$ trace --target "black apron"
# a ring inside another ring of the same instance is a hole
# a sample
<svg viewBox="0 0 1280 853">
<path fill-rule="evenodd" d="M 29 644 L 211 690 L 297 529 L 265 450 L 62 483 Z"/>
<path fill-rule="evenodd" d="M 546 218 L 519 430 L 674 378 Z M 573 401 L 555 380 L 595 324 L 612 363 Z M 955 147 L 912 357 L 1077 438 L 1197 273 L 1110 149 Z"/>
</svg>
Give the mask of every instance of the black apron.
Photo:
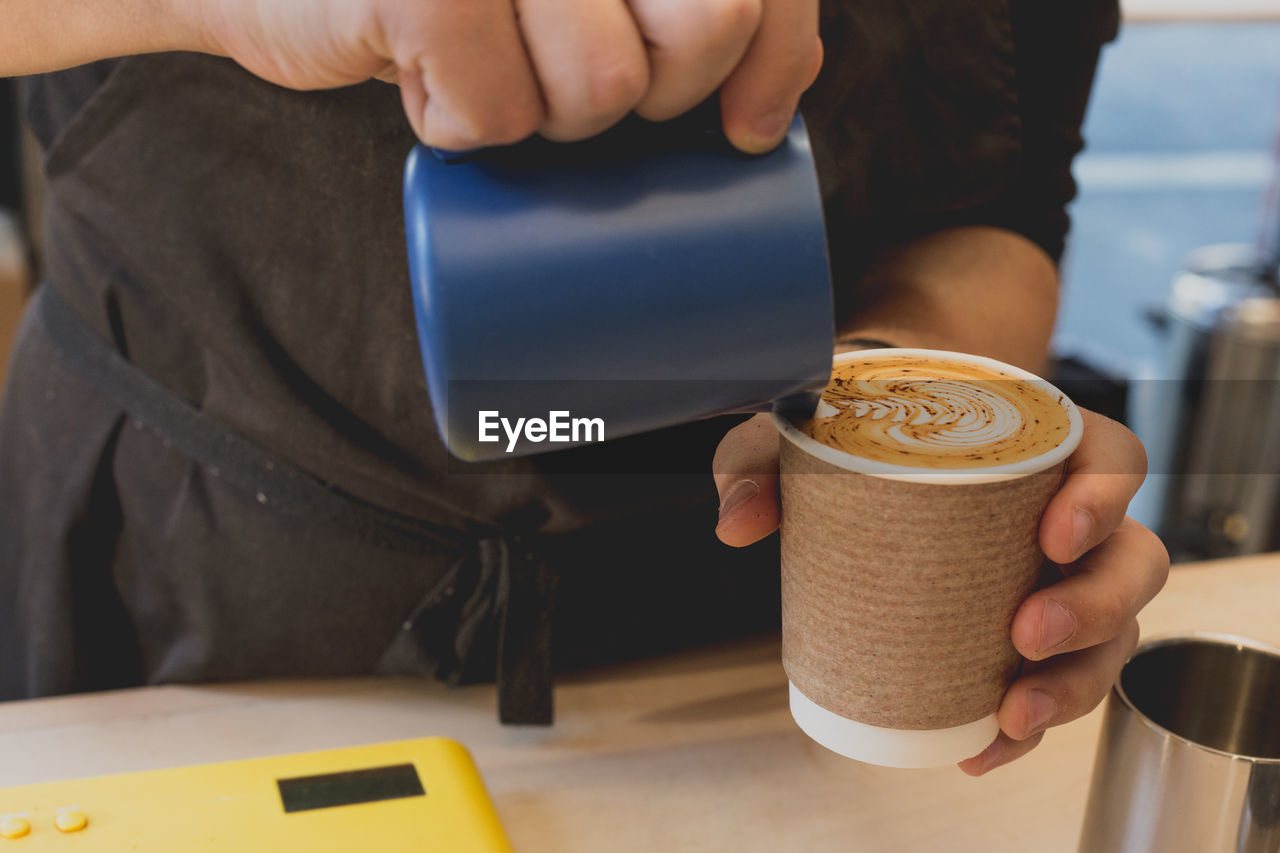
<svg viewBox="0 0 1280 853">
<path fill-rule="evenodd" d="M 28 81 L 28 116 L 47 153 L 46 285 L 23 322 L 0 423 L 0 699 L 147 683 L 294 675 L 422 673 L 455 682 L 497 676 L 504 720 L 548 722 L 551 665 L 579 666 L 777 626 L 776 542 L 735 552 L 714 540 L 715 500 L 708 468 L 724 419 L 546 457 L 469 466 L 449 460 L 435 434 L 413 328 L 400 209 L 400 172 L 412 140 L 395 88 L 376 82 L 329 92 L 296 93 L 256 79 L 228 60 L 192 54 L 161 54 L 104 62 Z M 1017 229 L 1057 256 L 1066 226 L 1063 207 L 1074 190 L 1068 171 L 1099 46 L 1115 32 L 1115 2 L 1025 4 L 875 1 L 824 5 L 827 68 L 805 101 L 825 198 L 838 310 L 848 310 L 860 271 L 883 245 L 950 224 L 987 223 Z"/>
</svg>

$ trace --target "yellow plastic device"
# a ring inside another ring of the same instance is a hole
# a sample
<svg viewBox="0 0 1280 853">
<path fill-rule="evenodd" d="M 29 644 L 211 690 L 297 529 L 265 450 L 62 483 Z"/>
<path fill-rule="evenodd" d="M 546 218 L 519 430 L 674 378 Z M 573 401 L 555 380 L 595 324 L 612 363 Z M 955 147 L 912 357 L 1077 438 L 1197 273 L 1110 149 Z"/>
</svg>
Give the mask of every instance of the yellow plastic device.
<svg viewBox="0 0 1280 853">
<path fill-rule="evenodd" d="M 512 849 L 471 757 L 459 743 L 443 738 L 426 738 L 325 751 L 39 784 L 0 789 L 0 853 L 86 852 L 193 853 L 197 851 L 252 853 L 509 853 Z"/>
</svg>

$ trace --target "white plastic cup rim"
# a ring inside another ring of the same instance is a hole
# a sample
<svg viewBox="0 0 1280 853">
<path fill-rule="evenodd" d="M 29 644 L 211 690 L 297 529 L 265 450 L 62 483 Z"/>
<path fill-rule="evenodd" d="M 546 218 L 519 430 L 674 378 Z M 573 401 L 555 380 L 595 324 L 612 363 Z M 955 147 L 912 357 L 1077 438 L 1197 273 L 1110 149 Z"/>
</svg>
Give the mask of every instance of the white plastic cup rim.
<svg viewBox="0 0 1280 853">
<path fill-rule="evenodd" d="M 1066 395 L 1050 383 L 1032 373 L 994 359 L 957 352 L 912 348 L 859 350 L 835 355 L 834 363 L 870 357 L 890 356 L 943 358 L 999 371 L 1029 382 L 1059 398 L 1068 416 L 1070 427 L 1067 438 L 1060 444 L 1040 455 L 1017 462 L 977 469 L 929 469 L 891 464 L 862 458 L 825 445 L 802 432 L 785 416 L 775 411 L 772 416 L 774 424 L 784 438 L 810 455 L 839 468 L 871 476 L 906 482 L 941 485 L 968 485 L 1006 481 L 1049 470 L 1068 458 L 1077 449 L 1083 434 L 1083 420 L 1079 410 Z"/>
<path fill-rule="evenodd" d="M 880 727 L 848 719 L 822 707 L 804 695 L 793 683 L 789 682 L 790 708 L 794 720 L 802 731 L 820 745 L 842 756 L 866 763 L 897 768 L 929 768 L 954 764 L 979 754 L 993 742 L 999 733 L 997 718 L 994 713 L 975 721 L 950 728 L 927 730 L 909 730 Z"/>
</svg>

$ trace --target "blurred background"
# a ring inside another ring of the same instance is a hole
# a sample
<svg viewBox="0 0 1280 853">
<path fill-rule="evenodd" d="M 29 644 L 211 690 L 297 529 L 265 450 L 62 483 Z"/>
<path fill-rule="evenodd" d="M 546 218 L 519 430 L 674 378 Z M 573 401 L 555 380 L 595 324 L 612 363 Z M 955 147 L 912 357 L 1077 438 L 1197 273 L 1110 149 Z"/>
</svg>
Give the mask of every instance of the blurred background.
<svg viewBox="0 0 1280 853">
<path fill-rule="evenodd" d="M 1059 360 L 1055 377 L 1072 396 L 1129 424 L 1147 445 L 1151 473 L 1130 513 L 1159 531 L 1177 560 L 1279 549 L 1280 465 L 1280 304 L 1276 297 L 1275 267 L 1280 248 L 1276 154 L 1280 129 L 1280 3 L 1275 0 L 1127 0 L 1121 37 L 1104 52 L 1085 127 L 1087 147 L 1074 166 L 1080 193 L 1072 208 L 1073 228 L 1063 266 L 1063 296 L 1054 349 Z"/>
<path fill-rule="evenodd" d="M 1125 0 L 1125 28 L 1104 54 L 1086 125 L 1087 149 L 1075 166 L 1080 192 L 1072 210 L 1074 226 L 1063 267 L 1064 291 L 1051 376 L 1081 402 L 1128 423 L 1147 443 L 1153 473 L 1132 509 L 1142 522 L 1158 528 L 1177 558 L 1220 556 L 1280 548 L 1280 381 L 1280 305 L 1274 279 L 1280 248 L 1276 155 L 1280 130 L 1280 0 Z M 30 142 L 19 129 L 12 81 L 0 81 L 0 378 L 4 372 L 18 312 L 38 266 L 39 189 Z"/>
<path fill-rule="evenodd" d="M 17 122 L 17 108 L 15 88 L 11 81 L 0 79 L 0 386 L 5 375 L 11 341 L 23 298 L 29 286 L 30 256 L 30 242 L 24 235 L 30 232 L 23 227 L 25 208 L 24 199 L 32 195 L 23 191 L 23 159 L 19 154 L 24 141 Z"/>
<path fill-rule="evenodd" d="M 1118 40 L 1104 53 L 1085 128 L 1087 147 L 1074 166 L 1080 193 L 1072 209 L 1073 227 L 1064 271 L 1065 290 L 1059 324 L 1058 349 L 1085 353 L 1122 374 L 1161 355 L 1161 334 L 1154 324 L 1140 321 L 1149 308 L 1164 305 L 1171 280 L 1191 250 L 1206 244 L 1255 241 L 1261 234 L 1264 199 L 1272 177 L 1272 150 L 1280 120 L 1280 2 L 1273 2 L 1275 21 L 1165 23 L 1131 17 Z M 1134 6 L 1156 7 L 1154 0 L 1134 0 Z M 1188 7 L 1187 0 L 1169 0 L 1169 6 Z"/>
</svg>

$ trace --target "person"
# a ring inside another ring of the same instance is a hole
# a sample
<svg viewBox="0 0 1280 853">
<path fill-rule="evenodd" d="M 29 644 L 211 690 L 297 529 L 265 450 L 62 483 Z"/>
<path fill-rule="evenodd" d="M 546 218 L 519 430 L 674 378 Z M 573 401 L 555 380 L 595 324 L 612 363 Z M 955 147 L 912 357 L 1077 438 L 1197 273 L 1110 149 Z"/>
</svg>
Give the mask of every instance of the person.
<svg viewBox="0 0 1280 853">
<path fill-rule="evenodd" d="M 749 154 L 777 145 L 802 96 L 821 178 L 842 345 L 874 340 L 968 351 L 1039 369 L 1048 349 L 1078 134 L 1099 51 L 1118 26 L 1114 0 L 843 0 L 468 0 L 116 0 L 89 6 L 65 0 L 11 0 L 0 15 L 0 75 L 27 74 L 27 118 L 44 146 L 47 195 L 45 281 L 22 327 L 0 424 L 0 585 L 0 699 L 146 683 L 292 675 L 423 672 L 452 682 L 495 677 L 504 721 L 548 722 L 551 671 L 777 627 L 777 543 L 751 546 L 777 527 L 776 435 L 760 421 L 712 421 L 556 454 L 470 466 L 448 460 L 434 432 L 413 331 L 398 190 L 402 159 L 416 138 L 447 150 L 509 144 L 535 133 L 560 142 L 587 138 L 631 114 L 660 122 L 716 95 L 727 140 Z M 1063 487 L 1043 517 L 1041 543 L 1065 576 L 1027 599 L 1013 623 L 1013 641 L 1030 662 L 1000 708 L 1001 738 L 962 767 L 979 774 L 1027 752 L 1048 727 L 1076 718 L 1098 703 L 1136 640 L 1135 614 L 1161 587 L 1168 560 L 1154 536 L 1123 516 L 1145 468 L 1141 447 L 1123 427 L 1092 415 Z"/>
</svg>

